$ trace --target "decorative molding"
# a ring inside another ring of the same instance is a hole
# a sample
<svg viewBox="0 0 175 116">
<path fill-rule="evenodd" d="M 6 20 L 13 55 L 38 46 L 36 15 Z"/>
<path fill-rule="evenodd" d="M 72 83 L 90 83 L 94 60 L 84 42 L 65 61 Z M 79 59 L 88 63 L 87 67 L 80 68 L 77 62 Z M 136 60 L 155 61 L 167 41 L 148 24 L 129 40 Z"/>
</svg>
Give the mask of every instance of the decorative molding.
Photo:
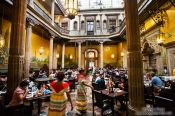
<svg viewBox="0 0 175 116">
<path fill-rule="evenodd" d="M 104 42 L 109 41 L 113 41 L 109 39 L 105 39 L 99 38 L 101 39 L 85 39 L 81 40 L 83 39 L 76 39 L 68 41 L 70 42 L 82 42 L 82 43 L 86 41 L 94 41 L 98 42 L 103 41 Z"/>
<path fill-rule="evenodd" d="M 26 20 L 26 27 L 30 26 L 34 26 L 36 23 L 37 22 L 33 22 L 35 21 L 31 19 L 33 18 L 27 17 Z"/>
</svg>

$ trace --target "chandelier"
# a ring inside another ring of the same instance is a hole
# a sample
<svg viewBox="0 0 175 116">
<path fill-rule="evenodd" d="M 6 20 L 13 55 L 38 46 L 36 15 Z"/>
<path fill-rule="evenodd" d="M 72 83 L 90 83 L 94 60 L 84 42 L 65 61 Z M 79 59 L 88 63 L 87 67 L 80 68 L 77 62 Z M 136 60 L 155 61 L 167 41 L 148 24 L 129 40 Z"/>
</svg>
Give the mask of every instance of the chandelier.
<svg viewBox="0 0 175 116">
<path fill-rule="evenodd" d="M 70 20 L 71 18 L 71 20 L 75 18 L 75 17 L 78 13 L 77 14 L 78 2 L 77 0 L 66 0 L 65 3 L 66 15 Z"/>
</svg>

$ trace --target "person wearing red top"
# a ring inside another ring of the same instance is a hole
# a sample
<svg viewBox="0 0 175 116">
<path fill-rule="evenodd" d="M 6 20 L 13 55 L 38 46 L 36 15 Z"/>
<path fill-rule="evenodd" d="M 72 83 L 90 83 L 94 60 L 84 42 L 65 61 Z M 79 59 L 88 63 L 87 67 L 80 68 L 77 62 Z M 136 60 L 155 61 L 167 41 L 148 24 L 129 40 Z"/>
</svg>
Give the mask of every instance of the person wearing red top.
<svg viewBox="0 0 175 116">
<path fill-rule="evenodd" d="M 52 88 L 52 93 L 50 98 L 50 102 L 48 116 L 65 116 L 66 114 L 66 110 L 67 98 L 70 103 L 71 105 L 71 110 L 73 110 L 73 106 L 70 95 L 68 91 L 68 86 L 69 88 L 70 83 L 63 82 L 63 80 L 65 76 L 63 72 L 58 72 L 58 74 L 57 72 L 55 76 L 58 80 L 57 81 L 53 81 L 50 85 L 51 90 Z"/>
</svg>

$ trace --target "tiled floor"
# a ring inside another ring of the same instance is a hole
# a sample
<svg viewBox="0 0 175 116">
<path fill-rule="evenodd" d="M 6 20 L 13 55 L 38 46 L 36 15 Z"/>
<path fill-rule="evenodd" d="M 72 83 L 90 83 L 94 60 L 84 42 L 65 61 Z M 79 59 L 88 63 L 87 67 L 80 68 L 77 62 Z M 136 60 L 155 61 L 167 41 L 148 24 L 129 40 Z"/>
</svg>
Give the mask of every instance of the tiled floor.
<svg viewBox="0 0 175 116">
<path fill-rule="evenodd" d="M 81 116 L 93 116 L 92 103 L 92 96 L 90 88 L 87 88 L 87 93 L 88 105 L 88 109 L 86 114 L 80 115 Z M 49 102 L 46 102 L 42 103 L 41 115 L 39 116 L 47 116 Z M 67 112 L 67 116 L 78 116 L 76 113 L 75 107 L 74 107 L 73 111 L 69 110 L 72 108 L 70 108 L 70 104 L 68 101 L 67 106 L 67 110 L 66 108 Z M 97 107 L 95 107 L 95 116 L 101 116 L 101 109 Z M 76 91 L 75 92 L 71 92 L 71 98 L 74 105 L 75 106 Z M 35 106 L 34 105 L 33 116 L 37 116 L 37 106 Z M 119 112 L 119 115 L 121 116 L 125 116 L 126 114 L 126 112 Z M 117 110 L 120 104 L 116 104 L 118 105 L 114 108 Z"/>
<path fill-rule="evenodd" d="M 93 116 L 92 100 L 92 92 L 90 88 L 88 87 L 87 86 L 87 91 L 86 95 L 87 93 L 88 104 L 88 108 L 87 113 L 86 113 L 82 115 L 79 116 Z M 71 97 L 74 107 L 73 111 L 71 111 L 70 103 L 68 101 L 67 106 L 67 110 L 66 108 L 67 112 L 67 116 L 78 116 L 76 113 L 75 107 L 76 91 L 76 90 L 73 92 L 71 92 Z M 41 116 L 47 116 L 49 102 L 46 102 L 42 104 L 42 111 Z M 95 107 L 95 116 L 101 116 L 101 109 L 97 107 Z M 36 115 L 37 113 L 37 106 L 34 107 L 35 110 L 33 112 L 33 116 L 38 116 Z M 119 112 L 119 116 L 126 116 L 126 112 Z M 116 104 L 118 105 L 115 105 L 115 109 L 117 112 L 117 110 L 120 106 L 120 104 Z"/>
</svg>

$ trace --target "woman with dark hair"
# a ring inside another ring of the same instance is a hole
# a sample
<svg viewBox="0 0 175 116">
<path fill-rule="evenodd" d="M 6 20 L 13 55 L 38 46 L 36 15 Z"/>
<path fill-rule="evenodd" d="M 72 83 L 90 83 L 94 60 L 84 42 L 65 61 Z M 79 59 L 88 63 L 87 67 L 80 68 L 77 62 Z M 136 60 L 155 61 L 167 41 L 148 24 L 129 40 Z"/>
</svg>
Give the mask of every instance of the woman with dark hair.
<svg viewBox="0 0 175 116">
<path fill-rule="evenodd" d="M 67 98 L 68 98 L 69 103 L 70 101 L 71 106 L 71 110 L 73 110 L 73 107 L 69 92 L 68 91 L 69 83 L 62 82 L 65 76 L 63 72 L 58 72 L 58 74 L 57 72 L 55 76 L 57 79 L 57 81 L 53 81 L 50 85 L 50 89 L 51 88 L 53 93 L 51 94 L 50 101 L 48 116 L 65 116 L 66 112 L 66 108 Z M 65 96 L 67 95 L 67 97 Z"/>
<path fill-rule="evenodd" d="M 9 104 L 8 106 L 15 106 L 20 105 L 24 103 L 24 100 L 27 94 L 28 94 L 28 90 L 27 87 L 29 84 L 30 83 L 26 80 L 23 80 L 15 90 L 13 94 L 12 99 Z"/>
<path fill-rule="evenodd" d="M 32 107 L 25 104 L 24 101 L 28 93 L 28 88 L 29 82 L 27 80 L 23 80 L 15 90 L 13 94 L 12 99 L 8 105 L 6 107 L 6 111 L 5 111 L 7 116 L 13 115 L 24 116 L 31 116 L 32 114 Z"/>
</svg>

